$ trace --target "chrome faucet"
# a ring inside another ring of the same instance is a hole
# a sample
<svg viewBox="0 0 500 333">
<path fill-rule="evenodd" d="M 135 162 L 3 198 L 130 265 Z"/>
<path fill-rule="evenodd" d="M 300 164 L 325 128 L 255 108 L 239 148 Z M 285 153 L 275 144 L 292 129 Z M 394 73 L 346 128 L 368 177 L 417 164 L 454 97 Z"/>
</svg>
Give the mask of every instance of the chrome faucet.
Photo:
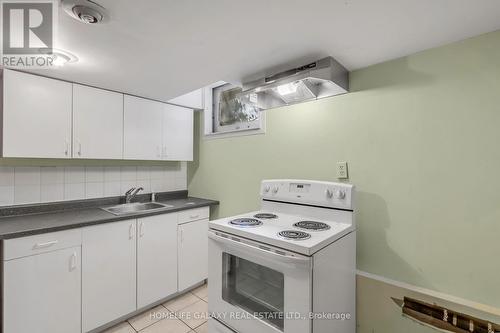
<svg viewBox="0 0 500 333">
<path fill-rule="evenodd" d="M 141 187 L 137 188 L 132 188 L 128 190 L 125 194 L 125 199 L 126 203 L 129 203 L 135 198 L 139 191 L 143 190 L 145 190 Z"/>
</svg>

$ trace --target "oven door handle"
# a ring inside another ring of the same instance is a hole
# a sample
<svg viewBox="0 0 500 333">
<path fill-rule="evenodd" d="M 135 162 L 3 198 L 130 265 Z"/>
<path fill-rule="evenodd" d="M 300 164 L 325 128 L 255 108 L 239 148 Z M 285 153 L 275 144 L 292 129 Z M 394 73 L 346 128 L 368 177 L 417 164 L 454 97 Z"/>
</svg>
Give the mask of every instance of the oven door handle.
<svg viewBox="0 0 500 333">
<path fill-rule="evenodd" d="M 209 238 L 215 241 L 226 245 L 238 250 L 246 249 L 258 254 L 273 258 L 281 263 L 307 264 L 311 262 L 311 258 L 307 257 L 304 257 L 281 251 L 278 252 L 270 248 L 263 248 L 246 243 L 242 241 L 235 240 L 230 238 L 218 235 L 216 232 L 210 230 L 208 234 Z"/>
</svg>

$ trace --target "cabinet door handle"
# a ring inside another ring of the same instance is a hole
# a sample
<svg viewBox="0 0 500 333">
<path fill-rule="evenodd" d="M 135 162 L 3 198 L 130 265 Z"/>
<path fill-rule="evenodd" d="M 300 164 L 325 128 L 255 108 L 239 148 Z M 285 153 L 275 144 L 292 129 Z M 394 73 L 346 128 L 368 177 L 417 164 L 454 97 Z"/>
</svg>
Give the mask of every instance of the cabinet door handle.
<svg viewBox="0 0 500 333">
<path fill-rule="evenodd" d="M 78 144 L 79 146 L 78 155 L 81 156 L 82 154 L 82 145 L 80 141 Z"/>
<path fill-rule="evenodd" d="M 69 150 L 69 145 L 67 141 L 65 141 L 64 146 L 64 152 L 65 156 L 68 156 Z"/>
<path fill-rule="evenodd" d="M 179 231 L 180 231 L 180 240 L 182 244 L 184 240 L 183 234 L 183 230 L 181 227 Z"/>
<path fill-rule="evenodd" d="M 144 235 L 144 222 L 141 222 L 140 225 L 139 229 L 139 233 L 140 237 L 143 237 Z"/>
<path fill-rule="evenodd" d="M 51 241 L 43 243 L 36 243 L 33 248 L 34 249 L 40 249 L 49 247 L 58 243 L 58 241 L 56 240 L 52 240 L 54 241 Z"/>
<path fill-rule="evenodd" d="M 130 224 L 129 229 L 129 239 L 133 239 L 134 237 L 134 231 L 133 224 Z"/>
<path fill-rule="evenodd" d="M 199 218 L 199 214 L 195 215 L 190 215 L 190 219 L 194 219 Z"/>
<path fill-rule="evenodd" d="M 73 253 L 70 259 L 70 271 L 72 271 L 76 269 L 77 267 L 77 256 L 76 252 L 74 253 Z"/>
</svg>

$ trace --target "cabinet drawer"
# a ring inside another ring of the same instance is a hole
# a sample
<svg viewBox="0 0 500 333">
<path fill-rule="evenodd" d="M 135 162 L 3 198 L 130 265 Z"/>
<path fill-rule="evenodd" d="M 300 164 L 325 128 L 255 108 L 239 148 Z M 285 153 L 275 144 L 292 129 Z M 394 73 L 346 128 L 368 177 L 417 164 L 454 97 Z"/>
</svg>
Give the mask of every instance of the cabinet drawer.
<svg viewBox="0 0 500 333">
<path fill-rule="evenodd" d="M 82 236 L 81 229 L 73 229 L 57 232 L 49 233 L 6 240 L 4 242 L 4 260 L 7 260 L 34 255 L 60 249 L 76 246 L 80 246 L 82 242 Z"/>
<path fill-rule="evenodd" d="M 192 221 L 198 220 L 205 219 L 209 218 L 209 207 L 202 207 L 200 208 L 192 209 L 184 211 L 180 211 L 178 217 L 178 223 L 180 224 Z"/>
</svg>

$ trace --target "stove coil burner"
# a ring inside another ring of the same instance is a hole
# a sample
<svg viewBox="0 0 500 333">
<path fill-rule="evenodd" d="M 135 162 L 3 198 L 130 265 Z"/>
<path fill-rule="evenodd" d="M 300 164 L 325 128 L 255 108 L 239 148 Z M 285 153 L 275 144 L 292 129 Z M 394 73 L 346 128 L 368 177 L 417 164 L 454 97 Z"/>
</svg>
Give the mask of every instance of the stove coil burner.
<svg viewBox="0 0 500 333">
<path fill-rule="evenodd" d="M 301 222 L 294 223 L 293 226 L 297 228 L 305 230 L 322 231 L 329 230 L 330 226 L 327 224 L 322 222 L 310 221 L 299 221 Z"/>
<path fill-rule="evenodd" d="M 270 213 L 258 213 L 254 215 L 255 218 L 266 219 L 274 219 L 278 217 L 277 215 Z"/>
<path fill-rule="evenodd" d="M 287 240 L 305 240 L 310 238 L 311 236 L 310 234 L 305 232 L 293 230 L 286 230 L 278 233 L 278 236 Z"/>
<path fill-rule="evenodd" d="M 250 218 L 240 218 L 229 221 L 231 222 L 228 223 L 235 226 L 244 227 L 255 227 L 259 226 L 263 224 L 262 221 L 256 219 Z"/>
</svg>

